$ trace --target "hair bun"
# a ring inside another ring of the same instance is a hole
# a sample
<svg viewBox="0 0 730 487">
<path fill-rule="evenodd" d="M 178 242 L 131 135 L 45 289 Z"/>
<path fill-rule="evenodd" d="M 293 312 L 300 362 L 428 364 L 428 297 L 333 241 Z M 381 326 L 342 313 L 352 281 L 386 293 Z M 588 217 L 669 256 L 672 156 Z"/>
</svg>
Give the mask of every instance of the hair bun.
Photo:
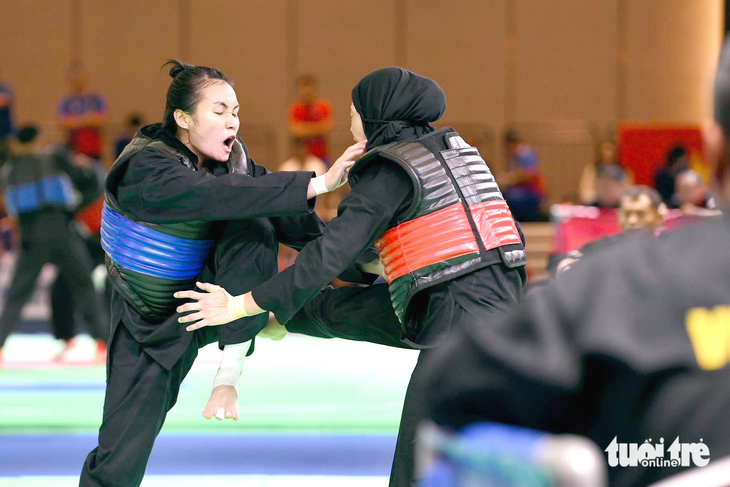
<svg viewBox="0 0 730 487">
<path fill-rule="evenodd" d="M 171 68 L 169 72 L 170 77 L 174 79 L 178 75 L 184 71 L 189 66 L 183 64 L 178 61 L 174 60 L 168 60 L 163 66 L 171 65 Z"/>
</svg>

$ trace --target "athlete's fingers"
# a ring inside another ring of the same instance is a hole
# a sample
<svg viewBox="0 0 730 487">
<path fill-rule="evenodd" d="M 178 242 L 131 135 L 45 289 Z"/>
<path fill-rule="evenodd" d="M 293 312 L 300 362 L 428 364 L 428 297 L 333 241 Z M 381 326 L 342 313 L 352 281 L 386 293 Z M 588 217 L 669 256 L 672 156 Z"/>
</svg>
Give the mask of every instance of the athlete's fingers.
<svg viewBox="0 0 730 487">
<path fill-rule="evenodd" d="M 213 323 L 207 320 L 208 319 L 204 319 L 186 327 L 187 332 L 188 331 L 194 331 L 201 328 L 209 326 L 215 326 L 215 323 Z"/>
<path fill-rule="evenodd" d="M 214 284 L 208 283 L 196 282 L 197 287 L 206 291 L 209 293 L 215 292 L 222 289 L 221 287 Z"/>
<path fill-rule="evenodd" d="M 197 300 L 199 300 L 204 296 L 208 294 L 206 293 L 200 293 L 195 291 L 189 290 L 185 291 L 179 291 L 175 293 L 174 292 L 174 297 L 182 299 L 185 298 Z"/>
<path fill-rule="evenodd" d="M 202 309 L 202 303 L 201 305 L 199 301 L 196 301 L 192 302 L 186 303 L 177 307 L 176 310 L 178 313 L 182 313 L 190 311 L 194 311 Z"/>
<path fill-rule="evenodd" d="M 181 323 L 190 323 L 194 322 L 198 320 L 203 320 L 207 317 L 206 316 L 202 311 L 197 311 L 199 312 L 189 314 L 184 316 L 182 316 L 177 320 Z"/>
</svg>

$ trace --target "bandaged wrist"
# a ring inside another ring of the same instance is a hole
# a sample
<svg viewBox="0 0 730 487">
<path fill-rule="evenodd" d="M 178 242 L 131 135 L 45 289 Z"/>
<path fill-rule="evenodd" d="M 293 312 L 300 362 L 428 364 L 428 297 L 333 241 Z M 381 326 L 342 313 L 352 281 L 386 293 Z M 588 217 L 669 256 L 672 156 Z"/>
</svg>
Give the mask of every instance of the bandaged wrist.
<svg viewBox="0 0 730 487">
<path fill-rule="evenodd" d="M 229 298 L 228 303 L 228 312 L 230 317 L 232 321 L 244 317 L 249 316 L 246 311 L 244 303 L 244 295 L 240 295 Z"/>
<path fill-rule="evenodd" d="M 314 178 L 311 181 L 312 187 L 317 195 L 323 194 L 329 192 L 326 183 L 326 176 L 322 175 Z"/>
<path fill-rule="evenodd" d="M 214 388 L 222 385 L 236 387 L 239 385 L 244 359 L 249 348 L 250 341 L 242 343 L 230 345 L 225 345 L 219 368 L 215 376 L 213 386 Z"/>
</svg>

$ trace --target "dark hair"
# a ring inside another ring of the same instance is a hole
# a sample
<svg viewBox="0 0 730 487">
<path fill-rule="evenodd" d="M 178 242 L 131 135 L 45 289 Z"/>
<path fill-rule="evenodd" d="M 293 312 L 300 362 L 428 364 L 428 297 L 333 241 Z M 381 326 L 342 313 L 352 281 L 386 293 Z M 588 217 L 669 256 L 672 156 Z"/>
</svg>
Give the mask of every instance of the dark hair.
<svg viewBox="0 0 730 487">
<path fill-rule="evenodd" d="M 686 157 L 687 153 L 686 148 L 682 145 L 676 145 L 670 149 L 667 156 L 666 167 L 671 168 L 675 166 L 682 158 Z"/>
<path fill-rule="evenodd" d="M 131 126 L 138 127 L 143 124 L 142 123 L 142 115 L 138 113 L 132 113 L 127 116 L 127 125 Z"/>
<path fill-rule="evenodd" d="M 512 129 L 507 129 L 509 130 L 506 130 L 503 137 L 503 141 L 506 143 L 517 143 L 521 142 L 521 138 L 519 134 L 516 130 Z"/>
<path fill-rule="evenodd" d="M 658 210 L 660 205 L 663 203 L 662 197 L 660 195 L 655 189 L 644 185 L 638 185 L 631 187 L 622 194 L 621 198 L 628 197 L 633 200 L 637 199 L 643 195 L 646 195 L 649 199 L 654 209 Z"/>
<path fill-rule="evenodd" d="M 28 144 L 34 141 L 37 137 L 39 133 L 39 130 L 37 126 L 32 124 L 28 124 L 23 126 L 17 131 L 16 136 L 18 141 L 22 144 Z"/>
<path fill-rule="evenodd" d="M 623 167 L 619 157 L 618 145 L 614 139 L 608 139 L 603 141 L 595 147 L 595 160 L 594 164 L 597 170 L 604 165 L 603 156 L 603 151 L 604 145 L 609 144 L 613 147 L 613 153 L 614 151 L 613 160 L 608 163 L 613 164 Z"/>
<path fill-rule="evenodd" d="M 177 132 L 178 127 L 174 117 L 175 110 L 179 109 L 187 113 L 193 113 L 201 97 L 201 92 L 204 88 L 217 81 L 224 81 L 233 87 L 233 82 L 220 70 L 208 67 L 183 64 L 175 60 L 168 60 L 162 67 L 172 65 L 169 73 L 173 80 L 167 92 L 166 105 L 162 128 L 173 134 Z"/>
</svg>

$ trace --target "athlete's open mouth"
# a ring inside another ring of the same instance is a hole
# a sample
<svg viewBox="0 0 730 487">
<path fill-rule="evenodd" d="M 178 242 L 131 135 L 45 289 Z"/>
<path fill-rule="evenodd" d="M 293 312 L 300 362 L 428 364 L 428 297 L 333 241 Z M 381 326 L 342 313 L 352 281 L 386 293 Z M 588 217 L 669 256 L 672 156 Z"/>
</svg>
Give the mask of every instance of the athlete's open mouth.
<svg viewBox="0 0 730 487">
<path fill-rule="evenodd" d="M 232 136 L 226 139 L 225 138 L 224 144 L 229 152 L 230 150 L 231 152 L 233 144 L 235 140 L 235 136 Z"/>
</svg>

